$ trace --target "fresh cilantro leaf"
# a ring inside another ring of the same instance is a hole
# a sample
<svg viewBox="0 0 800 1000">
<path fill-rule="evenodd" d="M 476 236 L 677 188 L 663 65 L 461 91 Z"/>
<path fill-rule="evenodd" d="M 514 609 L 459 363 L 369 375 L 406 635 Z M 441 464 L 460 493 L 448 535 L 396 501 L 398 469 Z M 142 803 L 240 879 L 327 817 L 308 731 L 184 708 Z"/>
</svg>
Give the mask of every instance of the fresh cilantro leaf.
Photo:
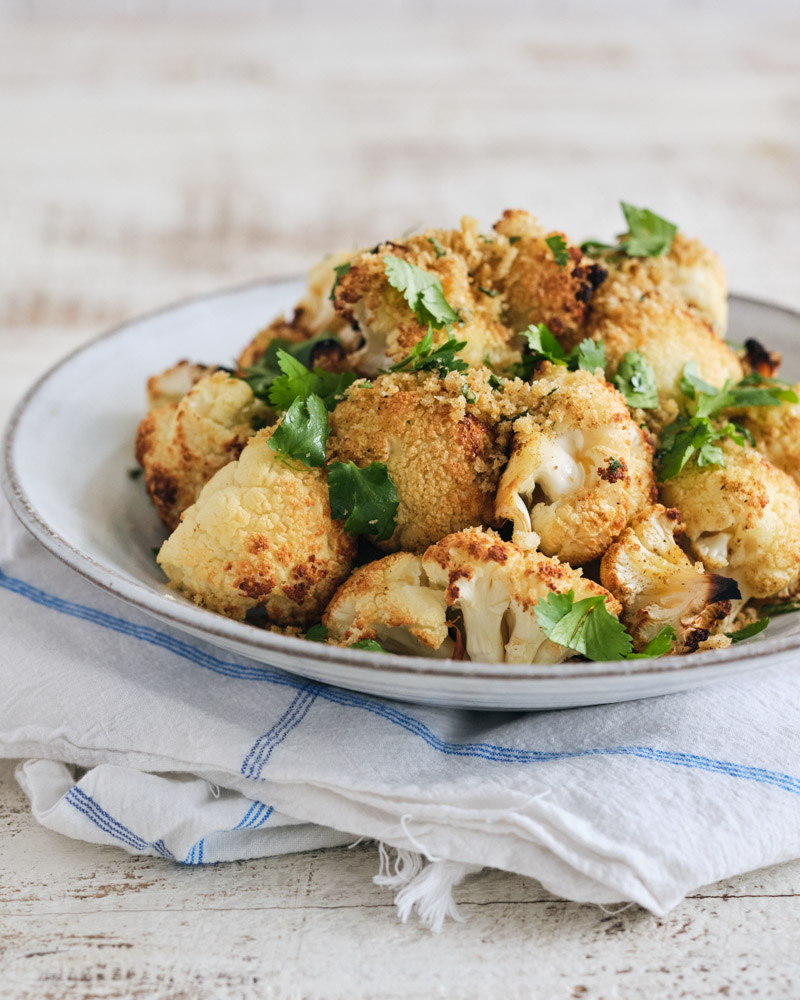
<svg viewBox="0 0 800 1000">
<path fill-rule="evenodd" d="M 318 369 L 312 371 L 283 350 L 278 350 L 278 364 L 282 374 L 274 380 L 269 391 L 269 401 L 276 410 L 287 410 L 296 398 L 306 399 L 313 393 L 322 399 L 328 410 L 334 409 L 346 390 L 358 378 L 353 372 L 336 373 Z"/>
<path fill-rule="evenodd" d="M 744 428 L 731 422 L 713 424 L 711 420 L 727 409 L 748 406 L 775 406 L 784 401 L 797 400 L 796 394 L 782 383 L 759 376 L 748 376 L 740 382 L 732 385 L 728 381 L 720 390 L 701 379 L 696 362 L 692 360 L 685 365 L 680 382 L 681 391 L 694 405 L 694 413 L 682 414 L 662 432 L 660 448 L 661 458 L 660 481 L 664 481 L 678 474 L 694 454 L 699 466 L 717 465 L 724 466 L 724 453 L 717 443 L 727 437 L 743 448 L 746 441 L 753 442 L 752 435 Z"/>
<path fill-rule="evenodd" d="M 586 241 L 581 245 L 581 250 L 591 256 L 598 256 L 607 253 L 616 253 L 634 257 L 646 257 L 661 256 L 669 251 L 677 230 L 676 226 L 647 209 L 639 208 L 625 202 L 620 202 L 629 232 L 614 245 L 592 240 Z"/>
<path fill-rule="evenodd" d="M 476 402 L 476 398 L 475 394 L 471 391 L 467 382 L 463 382 L 461 388 L 461 394 L 466 400 L 467 404 L 473 404 Z"/>
<path fill-rule="evenodd" d="M 521 240 L 521 236 L 510 236 L 509 238 L 509 242 L 510 246 L 515 244 Z"/>
<path fill-rule="evenodd" d="M 458 341 L 449 333 L 447 339 L 437 348 L 433 348 L 433 332 L 430 326 L 424 338 L 415 345 L 407 356 L 391 367 L 390 371 L 411 371 L 434 370 L 443 376 L 451 371 L 468 371 L 469 365 L 463 359 L 456 357 L 456 351 L 463 349 L 466 345 L 467 341 Z"/>
<path fill-rule="evenodd" d="M 490 290 L 482 287 L 483 286 L 478 286 L 478 290 L 489 297 L 492 298 L 496 297 L 499 293 L 499 291 L 495 289 Z"/>
<path fill-rule="evenodd" d="M 151 554 L 153 558 L 157 561 L 158 555 L 159 555 L 161 546 L 157 546 L 155 547 L 151 547 Z"/>
<path fill-rule="evenodd" d="M 320 642 L 324 642 L 328 635 L 328 627 L 320 623 L 310 627 L 305 634 L 304 638 L 311 641 Z"/>
<path fill-rule="evenodd" d="M 624 242 L 624 252 L 630 257 L 647 257 L 663 255 L 669 251 L 678 227 L 647 209 L 637 207 L 625 202 L 620 202 L 628 226 L 629 236 Z"/>
<path fill-rule="evenodd" d="M 765 617 L 753 623 L 752 623 L 737 631 L 732 633 L 725 633 L 725 635 L 735 643 L 748 639 L 758 634 L 766 629 L 770 621 L 769 617 Z"/>
<path fill-rule="evenodd" d="M 331 463 L 328 468 L 329 498 L 332 518 L 345 521 L 345 530 L 351 534 L 370 534 L 381 540 L 389 538 L 396 527 L 396 514 L 399 502 L 396 489 L 385 464 L 373 462 L 365 468 L 358 468 L 352 461 Z"/>
<path fill-rule="evenodd" d="M 625 659 L 641 659 L 658 657 L 669 653 L 673 642 L 677 637 L 674 628 L 669 625 L 665 625 L 658 632 L 641 653 L 631 653 L 626 655 Z"/>
<path fill-rule="evenodd" d="M 306 400 L 298 396 L 290 405 L 282 420 L 269 439 L 270 448 L 286 458 L 293 458 L 310 467 L 323 467 L 325 459 L 326 442 L 329 433 L 328 412 L 324 402 L 319 396 L 311 394 Z"/>
<path fill-rule="evenodd" d="M 363 639 L 349 645 L 349 649 L 358 649 L 381 652 L 387 652 L 376 640 L 370 639 Z"/>
<path fill-rule="evenodd" d="M 590 337 L 583 340 L 569 356 L 567 360 L 570 368 L 575 366 L 579 369 L 593 372 L 599 368 L 604 370 L 606 362 L 605 349 L 602 341 L 595 342 Z"/>
<path fill-rule="evenodd" d="M 127 475 L 129 479 L 133 480 L 137 480 L 141 477 L 143 473 L 143 469 L 140 467 L 135 467 L 127 470 Z"/>
<path fill-rule="evenodd" d="M 583 341 L 567 355 L 544 323 L 539 323 L 536 327 L 530 326 L 523 333 L 527 340 L 531 353 L 523 359 L 521 370 L 514 371 L 527 379 L 539 360 L 546 360 L 557 365 L 565 366 L 574 371 L 578 368 L 592 372 L 599 368 L 604 369 L 606 361 L 603 342 L 596 342 L 588 338 Z"/>
<path fill-rule="evenodd" d="M 489 385 L 492 389 L 500 392 L 504 392 L 504 388 L 497 375 L 492 372 L 489 376 L 488 381 Z"/>
<path fill-rule="evenodd" d="M 534 609 L 537 620 L 550 640 L 585 656 L 591 660 L 612 660 L 625 658 L 632 651 L 632 640 L 618 619 L 607 610 L 604 595 L 598 595 L 575 602 L 573 590 L 566 595 L 550 593 L 545 601 L 539 600 Z"/>
<path fill-rule="evenodd" d="M 622 461 L 613 456 L 608 459 L 608 468 L 609 472 L 614 473 L 621 469 L 623 465 Z"/>
<path fill-rule="evenodd" d="M 523 333 L 526 338 L 531 352 L 537 361 L 543 359 L 559 365 L 567 366 L 567 357 L 561 346 L 544 323 L 540 323 L 535 326 L 530 325 Z"/>
<path fill-rule="evenodd" d="M 330 292 L 329 298 L 332 302 L 335 298 L 335 291 L 339 283 L 340 279 L 348 273 L 352 266 L 350 262 L 346 262 L 333 268 L 336 276 Z"/>
<path fill-rule="evenodd" d="M 625 354 L 613 379 L 613 383 L 622 395 L 628 406 L 636 408 L 653 408 L 658 406 L 658 397 L 654 370 L 639 351 L 630 351 Z"/>
<path fill-rule="evenodd" d="M 559 233 L 545 238 L 545 242 L 552 252 L 555 261 L 559 268 L 563 268 L 568 263 L 570 258 L 566 241 Z"/>
<path fill-rule="evenodd" d="M 291 342 L 283 338 L 277 338 L 271 341 L 263 355 L 241 376 L 250 386 L 256 398 L 269 402 L 269 392 L 272 384 L 281 374 L 278 359 L 280 352 L 285 352 L 305 366 L 309 366 L 314 350 L 323 343 L 337 342 L 339 338 L 325 332 L 315 337 L 298 343 Z"/>
<path fill-rule="evenodd" d="M 438 240 L 434 237 L 428 237 L 428 242 L 432 244 L 435 253 L 437 258 L 443 257 L 446 253 L 445 249 Z"/>
<path fill-rule="evenodd" d="M 394 255 L 386 254 L 383 258 L 387 279 L 392 286 L 403 294 L 406 301 L 415 313 L 420 323 L 438 329 L 452 325 L 459 320 L 458 315 L 446 301 L 440 279 L 419 267 Z"/>
<path fill-rule="evenodd" d="M 762 605 L 760 609 L 763 614 L 769 617 L 774 617 L 798 611 L 800 611 L 800 601 L 790 601 L 785 603 L 775 604 L 768 604 Z"/>
</svg>

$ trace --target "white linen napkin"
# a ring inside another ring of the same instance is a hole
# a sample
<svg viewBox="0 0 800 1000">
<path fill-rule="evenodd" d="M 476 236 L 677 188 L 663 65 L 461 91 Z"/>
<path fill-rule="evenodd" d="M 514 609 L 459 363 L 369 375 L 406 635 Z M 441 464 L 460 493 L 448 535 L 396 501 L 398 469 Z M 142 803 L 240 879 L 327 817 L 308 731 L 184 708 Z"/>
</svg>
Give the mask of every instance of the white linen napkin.
<svg viewBox="0 0 800 1000">
<path fill-rule="evenodd" d="M 38 822 L 69 836 L 194 865 L 349 843 L 363 836 L 381 843 L 380 883 L 395 888 L 402 918 L 415 907 L 425 922 L 437 928 L 447 914 L 458 917 L 449 890 L 467 874 L 487 865 L 537 878 L 551 892 L 570 899 L 605 904 L 632 900 L 661 915 L 700 885 L 800 855 L 800 671 L 774 668 L 698 691 L 631 703 L 538 713 L 485 713 L 412 706 L 329 687 L 238 657 L 165 626 L 94 587 L 43 550 L 16 522 L 4 500 L 0 505 L 0 756 L 30 758 L 17 771 Z M 399 850 L 392 867 L 383 844 Z"/>
</svg>

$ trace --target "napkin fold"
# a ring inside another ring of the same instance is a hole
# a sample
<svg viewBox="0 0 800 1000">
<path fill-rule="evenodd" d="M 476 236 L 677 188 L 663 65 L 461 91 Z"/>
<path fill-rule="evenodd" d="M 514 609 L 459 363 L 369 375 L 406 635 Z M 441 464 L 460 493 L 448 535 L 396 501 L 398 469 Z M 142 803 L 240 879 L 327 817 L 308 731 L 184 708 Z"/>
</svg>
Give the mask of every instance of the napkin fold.
<svg viewBox="0 0 800 1000">
<path fill-rule="evenodd" d="M 5 501 L 0 500 L 0 756 L 28 759 L 16 771 L 38 822 L 65 835 L 186 864 L 205 864 L 345 844 L 364 837 L 380 843 L 378 883 L 394 889 L 401 918 L 415 910 L 430 927 L 458 914 L 449 891 L 466 875 L 488 865 L 535 878 L 559 897 L 602 904 L 632 900 L 660 916 L 701 885 L 800 855 L 800 672 L 794 668 L 764 669 L 712 687 L 637 702 L 540 713 L 473 712 L 408 705 L 334 688 L 229 653 L 159 623 L 90 584 L 45 551 L 18 525 Z"/>
</svg>

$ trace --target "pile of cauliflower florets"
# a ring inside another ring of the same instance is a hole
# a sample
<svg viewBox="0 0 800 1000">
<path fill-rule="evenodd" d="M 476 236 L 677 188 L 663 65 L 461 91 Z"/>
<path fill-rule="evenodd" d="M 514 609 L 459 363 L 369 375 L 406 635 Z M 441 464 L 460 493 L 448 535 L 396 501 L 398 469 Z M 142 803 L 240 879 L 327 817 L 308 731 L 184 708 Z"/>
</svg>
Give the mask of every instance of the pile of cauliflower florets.
<svg viewBox="0 0 800 1000">
<path fill-rule="evenodd" d="M 138 429 L 136 452 L 150 496 L 169 534 L 156 558 L 172 585 L 201 605 L 238 620 L 336 645 L 494 663 L 554 663 L 580 655 L 596 660 L 720 648 L 763 627 L 758 608 L 765 602 L 790 604 L 800 589 L 800 410 L 794 390 L 775 378 L 779 359 L 752 340 L 742 349 L 726 343 L 726 278 L 716 255 L 651 212 L 623 204 L 628 230 L 615 244 L 572 245 L 562 232 L 547 232 L 525 211 L 507 211 L 487 236 L 467 217 L 458 230 L 430 230 L 366 250 L 329 256 L 311 271 L 306 293 L 290 318 L 277 318 L 246 346 L 233 369 L 182 362 L 148 381 L 149 411 Z"/>
</svg>

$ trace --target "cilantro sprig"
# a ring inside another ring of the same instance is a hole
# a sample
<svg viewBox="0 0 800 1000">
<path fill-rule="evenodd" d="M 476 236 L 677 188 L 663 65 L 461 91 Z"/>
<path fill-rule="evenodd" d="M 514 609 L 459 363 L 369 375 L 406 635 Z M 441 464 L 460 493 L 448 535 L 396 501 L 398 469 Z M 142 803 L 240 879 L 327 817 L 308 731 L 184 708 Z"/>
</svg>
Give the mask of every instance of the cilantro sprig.
<svg viewBox="0 0 800 1000">
<path fill-rule="evenodd" d="M 353 649 L 358 649 L 377 652 L 387 652 L 380 643 L 373 639 L 363 639 L 353 643 L 349 644 L 348 648 Z"/>
<path fill-rule="evenodd" d="M 421 341 L 414 345 L 408 355 L 392 366 L 390 370 L 394 372 L 431 370 L 436 371 L 443 376 L 452 371 L 466 372 L 470 366 L 463 359 L 456 357 L 456 352 L 466 347 L 467 341 L 457 341 L 452 333 L 448 333 L 447 339 L 437 347 L 433 347 L 433 331 L 430 325 L 428 331 Z"/>
<path fill-rule="evenodd" d="M 563 268 L 569 261 L 570 257 L 566 241 L 562 235 L 558 234 L 553 235 L 545 238 L 545 242 L 552 252 L 555 261 L 559 268 Z"/>
<path fill-rule="evenodd" d="M 399 503 L 397 491 L 385 464 L 374 462 L 364 468 L 359 468 L 352 461 L 331 463 L 328 468 L 329 499 L 332 517 L 344 521 L 345 530 L 352 535 L 366 534 L 375 536 L 378 541 L 391 537 L 396 525 L 396 514 Z"/>
<path fill-rule="evenodd" d="M 320 369 L 311 370 L 284 350 L 279 349 L 277 353 L 277 364 L 282 374 L 275 378 L 269 389 L 269 401 L 276 410 L 287 410 L 297 398 L 305 400 L 314 395 L 320 397 L 328 410 L 333 410 L 338 402 L 342 399 L 347 388 L 358 378 L 354 372 L 335 373 Z"/>
<path fill-rule="evenodd" d="M 591 256 L 598 256 L 610 253 L 617 253 L 632 257 L 654 257 L 663 255 L 669 252 L 678 227 L 645 208 L 639 208 L 621 200 L 620 204 L 627 224 L 627 234 L 619 239 L 614 245 L 592 240 L 586 241 L 581 245 L 581 250 Z"/>
<path fill-rule="evenodd" d="M 346 262 L 333 268 L 336 276 L 329 295 L 329 298 L 332 302 L 335 298 L 335 292 L 341 278 L 345 276 L 350 270 L 352 265 L 350 262 Z"/>
<path fill-rule="evenodd" d="M 734 644 L 757 635 L 766 629 L 770 622 L 769 617 L 764 617 L 732 633 L 725 633 L 726 636 L 731 639 Z"/>
<path fill-rule="evenodd" d="M 567 354 L 544 323 L 540 323 L 535 326 L 531 325 L 522 333 L 526 338 L 530 353 L 524 356 L 522 362 L 512 367 L 512 373 L 527 379 L 539 362 L 545 360 L 557 365 L 568 367 L 572 371 L 579 369 L 594 372 L 597 368 L 604 369 L 606 364 L 605 349 L 602 341 L 596 342 L 589 338 L 585 339 Z"/>
<path fill-rule="evenodd" d="M 273 383 L 282 373 L 279 363 L 279 356 L 281 352 L 289 355 L 308 369 L 315 349 L 323 344 L 338 342 L 338 338 L 329 333 L 325 332 L 317 336 L 297 343 L 278 337 L 269 343 L 263 355 L 250 367 L 246 369 L 244 375 L 240 377 L 249 384 L 256 398 L 269 402 L 270 389 Z"/>
<path fill-rule="evenodd" d="M 309 467 L 323 467 L 326 455 L 326 443 L 329 433 L 328 408 L 319 396 L 312 394 L 306 398 L 296 397 L 287 410 L 282 420 L 269 439 L 269 446 L 284 459 L 295 459 Z"/>
<path fill-rule="evenodd" d="M 630 351 L 625 354 L 613 379 L 613 383 L 625 400 L 627 405 L 634 408 L 654 408 L 658 406 L 658 395 L 654 370 L 639 351 Z"/>
<path fill-rule="evenodd" d="M 305 633 L 304 638 L 311 641 L 320 642 L 325 642 L 328 636 L 328 627 L 321 623 L 311 626 Z"/>
<path fill-rule="evenodd" d="M 386 254 L 383 258 L 386 276 L 391 286 L 401 292 L 421 324 L 437 329 L 448 328 L 460 320 L 458 314 L 446 301 L 440 279 L 414 264 L 394 255 Z"/>
<path fill-rule="evenodd" d="M 538 622 L 550 640 L 594 661 L 646 658 L 663 655 L 668 652 L 676 636 L 671 626 L 664 626 L 648 645 L 642 653 L 633 653 L 632 639 L 620 621 L 607 610 L 605 595 L 596 595 L 576 602 L 574 591 L 570 590 L 567 594 L 550 593 L 546 599 L 538 601 L 534 610 Z"/>
<path fill-rule="evenodd" d="M 727 437 L 743 448 L 747 440 L 753 445 L 753 438 L 746 429 L 733 422 L 720 420 L 722 412 L 727 409 L 754 406 L 776 406 L 783 402 L 798 402 L 798 396 L 783 382 L 755 374 L 749 375 L 735 385 L 728 380 L 720 390 L 703 380 L 693 359 L 686 364 L 679 382 L 682 393 L 693 406 L 662 431 L 660 446 L 661 467 L 658 478 L 662 482 L 675 477 L 693 457 L 700 467 L 711 465 L 725 466 L 724 453 L 720 445 Z"/>
</svg>

